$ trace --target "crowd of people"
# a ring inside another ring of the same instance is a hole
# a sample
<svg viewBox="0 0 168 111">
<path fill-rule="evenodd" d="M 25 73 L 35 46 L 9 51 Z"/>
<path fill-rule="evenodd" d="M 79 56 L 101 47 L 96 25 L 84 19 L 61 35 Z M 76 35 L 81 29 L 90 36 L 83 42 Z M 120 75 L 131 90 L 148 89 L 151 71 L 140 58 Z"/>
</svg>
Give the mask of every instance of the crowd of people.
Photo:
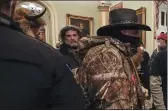
<svg viewBox="0 0 168 111">
<path fill-rule="evenodd" d="M 138 23 L 138 19 L 135 10 L 126 8 L 115 9 L 109 12 L 109 25 L 101 27 L 97 30 L 97 36 L 89 36 L 83 37 L 80 28 L 76 26 L 66 26 L 60 30 L 59 37 L 60 42 L 56 49 L 45 42 L 44 34 L 45 30 L 44 26 L 46 25 L 45 21 L 41 18 L 45 13 L 46 9 L 38 15 L 33 15 L 28 9 L 20 8 L 16 8 L 17 0 L 1 0 L 0 3 L 0 65 L 0 86 L 1 90 L 0 95 L 0 109 L 61 109 L 78 110 L 91 109 L 95 110 L 104 109 L 155 109 L 160 110 L 167 109 L 167 33 L 161 32 L 159 36 L 153 37 L 158 41 L 158 46 L 150 57 L 147 51 L 144 50 L 144 45 L 141 41 L 140 34 L 141 30 L 148 31 L 152 31 L 149 26 Z"/>
</svg>

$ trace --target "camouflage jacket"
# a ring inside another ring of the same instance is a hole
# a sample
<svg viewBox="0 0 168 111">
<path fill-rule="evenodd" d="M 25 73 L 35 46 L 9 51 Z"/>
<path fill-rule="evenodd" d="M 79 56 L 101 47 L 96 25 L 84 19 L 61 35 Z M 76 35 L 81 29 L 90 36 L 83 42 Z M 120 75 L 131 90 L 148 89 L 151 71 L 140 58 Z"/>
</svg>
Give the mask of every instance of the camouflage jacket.
<svg viewBox="0 0 168 111">
<path fill-rule="evenodd" d="M 107 37 L 86 37 L 80 41 L 82 54 L 86 54 L 84 57 L 82 65 L 77 71 L 75 77 L 77 81 L 87 93 L 87 101 L 88 103 L 86 107 L 90 108 L 91 109 L 140 109 L 144 107 L 144 95 L 142 91 L 139 79 L 136 68 L 131 57 L 131 52 L 129 44 L 124 44 L 119 41 L 118 40 Z"/>
</svg>

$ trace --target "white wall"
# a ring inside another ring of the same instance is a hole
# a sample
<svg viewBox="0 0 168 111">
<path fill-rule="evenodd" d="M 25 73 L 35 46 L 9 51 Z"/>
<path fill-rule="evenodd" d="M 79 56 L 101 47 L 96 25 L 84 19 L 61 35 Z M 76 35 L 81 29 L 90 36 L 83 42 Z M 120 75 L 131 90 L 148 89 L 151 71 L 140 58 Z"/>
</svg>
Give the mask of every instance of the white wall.
<svg viewBox="0 0 168 111">
<path fill-rule="evenodd" d="M 99 19 L 100 21 L 99 12 L 97 6 L 98 5 L 98 1 L 50 1 L 50 3 L 52 3 L 56 10 L 55 11 L 57 12 L 58 24 L 55 25 L 58 25 L 58 30 L 59 32 L 61 28 L 62 29 L 65 25 L 66 27 L 66 16 L 67 12 L 69 14 L 83 16 L 89 17 L 93 17 L 94 19 L 94 33 L 95 35 L 97 30 L 100 26 L 100 22 Z"/>
</svg>

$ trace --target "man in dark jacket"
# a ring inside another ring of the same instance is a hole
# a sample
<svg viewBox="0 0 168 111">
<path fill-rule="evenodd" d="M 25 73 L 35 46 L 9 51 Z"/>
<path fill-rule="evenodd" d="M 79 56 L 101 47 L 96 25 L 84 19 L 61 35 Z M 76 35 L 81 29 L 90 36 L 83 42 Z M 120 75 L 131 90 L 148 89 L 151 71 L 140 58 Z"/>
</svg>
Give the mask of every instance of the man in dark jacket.
<svg viewBox="0 0 168 111">
<path fill-rule="evenodd" d="M 151 69 L 150 82 L 151 94 L 153 98 L 155 108 L 158 110 L 162 110 L 167 109 L 167 50 L 166 50 L 159 52 L 152 63 Z"/>
<path fill-rule="evenodd" d="M 62 44 L 60 46 L 60 51 L 64 56 L 64 60 L 65 58 L 68 62 L 68 64 L 71 69 L 78 68 L 80 66 L 81 62 L 81 60 L 79 56 L 78 55 L 78 51 L 79 47 L 78 42 L 81 37 L 81 33 L 79 29 L 80 28 L 78 28 L 75 26 L 65 26 L 65 27 L 61 29 L 59 36 L 60 41 L 61 39 Z"/>
<path fill-rule="evenodd" d="M 167 34 L 166 34 L 163 32 L 161 32 L 159 36 L 155 37 L 156 40 L 157 38 L 158 45 L 158 49 L 155 49 L 152 54 L 150 59 L 149 60 L 149 66 L 150 68 L 154 59 L 158 53 L 159 52 L 167 49 Z"/>
<path fill-rule="evenodd" d="M 0 90 L 1 88 L 0 95 L 0 109 L 16 109 L 14 110 L 27 109 L 84 109 L 84 103 L 83 96 L 80 89 L 77 85 L 70 70 L 68 68 L 65 61 L 63 61 L 62 55 L 56 50 L 50 46 L 32 38 L 28 37 L 24 34 L 22 32 L 18 24 L 14 22 L 11 18 L 13 14 L 13 11 L 17 1 L 15 0 L 0 0 L 0 10 L 1 8 L 0 17 Z"/>
</svg>

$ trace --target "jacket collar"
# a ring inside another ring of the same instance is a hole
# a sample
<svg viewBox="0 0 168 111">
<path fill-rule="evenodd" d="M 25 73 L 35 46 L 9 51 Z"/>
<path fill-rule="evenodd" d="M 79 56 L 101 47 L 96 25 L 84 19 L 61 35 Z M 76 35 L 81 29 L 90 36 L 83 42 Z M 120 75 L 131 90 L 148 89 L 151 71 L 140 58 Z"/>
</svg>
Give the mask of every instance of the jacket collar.
<svg viewBox="0 0 168 111">
<path fill-rule="evenodd" d="M 16 22 L 6 15 L 1 12 L 0 13 L 0 25 L 3 25 L 11 28 L 18 31 L 22 32 L 21 28 L 20 27 L 19 23 Z"/>
<path fill-rule="evenodd" d="M 68 52 L 72 49 L 66 44 L 64 42 L 61 46 L 60 44 L 60 51 L 61 53 L 66 55 L 70 53 Z"/>
<path fill-rule="evenodd" d="M 119 50 L 126 56 L 132 56 L 133 54 L 131 50 L 131 46 L 130 43 L 123 43 L 119 40 L 115 38 L 107 36 L 90 36 L 88 37 L 83 37 L 80 41 L 80 42 L 82 45 L 80 52 L 81 53 L 87 53 L 89 49 L 95 46 L 100 45 L 105 43 L 105 42 L 107 38 L 110 42 L 110 44 L 111 44 L 117 48 Z"/>
</svg>

